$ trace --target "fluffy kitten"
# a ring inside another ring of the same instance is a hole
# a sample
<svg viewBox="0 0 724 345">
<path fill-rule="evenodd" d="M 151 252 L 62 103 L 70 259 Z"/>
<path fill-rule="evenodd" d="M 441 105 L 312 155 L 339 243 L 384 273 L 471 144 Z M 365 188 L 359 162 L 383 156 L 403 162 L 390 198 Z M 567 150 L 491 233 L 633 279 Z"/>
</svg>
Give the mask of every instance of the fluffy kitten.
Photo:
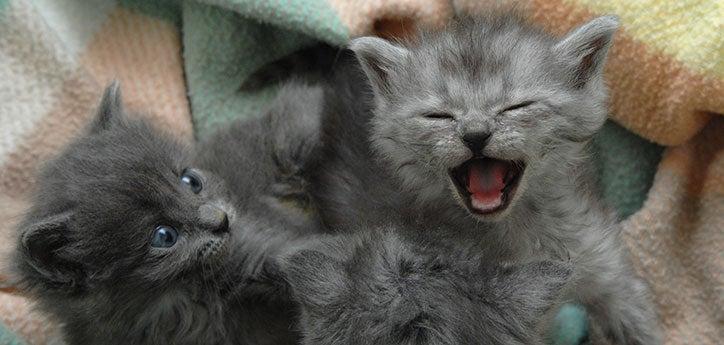
<svg viewBox="0 0 724 345">
<path fill-rule="evenodd" d="M 244 229 L 255 229 L 243 231 L 240 243 L 250 265 L 245 268 L 247 277 L 262 274 L 272 277 L 274 272 L 263 272 L 275 269 L 275 259 L 279 254 L 293 249 L 294 245 L 304 243 L 308 237 L 323 230 L 316 210 L 307 192 L 307 177 L 317 164 L 321 144 L 319 136 L 322 88 L 295 81 L 283 86 L 276 98 L 258 118 L 236 120 L 221 128 L 198 144 L 194 160 L 199 170 L 211 172 L 224 181 L 233 197 L 233 204 L 239 215 L 239 226 Z"/>
<path fill-rule="evenodd" d="M 69 344 L 296 344 L 297 336 L 289 327 L 295 311 L 291 301 L 268 298 L 280 287 L 264 267 L 259 250 L 251 241 L 267 241 L 265 234 L 284 224 L 283 217 L 256 211 L 252 201 L 239 201 L 217 174 L 194 167 L 191 150 L 140 118 L 124 114 L 119 87 L 115 84 L 106 90 L 97 115 L 90 128 L 44 168 L 39 178 L 32 206 L 19 228 L 19 241 L 14 261 L 21 286 L 39 302 L 39 307 L 60 321 Z M 241 187 L 270 185 L 268 174 L 248 175 Z M 248 189 L 249 199 L 259 191 Z"/>
<path fill-rule="evenodd" d="M 389 226 L 373 231 L 364 230 L 352 236 L 340 236 L 325 240 L 313 249 L 302 250 L 287 259 L 286 269 L 294 294 L 302 307 L 301 324 L 304 335 L 304 344 L 340 345 L 369 344 L 505 344 L 544 344 L 537 329 L 558 303 L 558 297 L 571 272 L 570 267 L 564 263 L 540 262 L 514 266 L 498 266 L 486 265 L 481 256 L 460 248 L 442 248 L 436 245 L 420 245 L 420 241 L 411 241 L 401 236 L 395 227 Z"/>
<path fill-rule="evenodd" d="M 568 295 L 584 304 L 610 339 L 621 344 L 658 344 L 659 340 L 655 314 L 645 284 L 635 276 L 622 243 L 615 215 L 604 207 L 594 189 L 587 161 L 587 144 L 606 119 L 606 91 L 602 76 L 605 58 L 618 23 L 615 17 L 599 17 L 558 39 L 529 26 L 513 15 L 497 15 L 473 20 L 463 18 L 439 33 L 424 33 L 415 41 L 405 45 L 371 37 L 354 39 L 349 47 L 355 52 L 364 75 L 360 77 L 356 63 L 337 65 L 337 75 L 326 92 L 325 120 L 326 164 L 314 179 L 315 193 L 326 222 L 342 228 L 361 219 L 385 219 L 385 215 L 400 217 L 425 230 L 426 235 L 444 243 L 474 243 L 488 260 L 572 259 L 575 269 Z"/>
</svg>

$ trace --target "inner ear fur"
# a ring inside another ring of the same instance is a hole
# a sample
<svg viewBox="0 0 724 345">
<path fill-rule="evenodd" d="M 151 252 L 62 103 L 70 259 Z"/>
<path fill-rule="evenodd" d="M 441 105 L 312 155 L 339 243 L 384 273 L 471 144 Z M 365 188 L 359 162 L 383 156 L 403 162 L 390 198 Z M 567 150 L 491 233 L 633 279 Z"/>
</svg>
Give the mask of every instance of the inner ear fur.
<svg viewBox="0 0 724 345">
<path fill-rule="evenodd" d="M 79 282 L 80 265 L 74 262 L 64 254 L 67 252 L 70 241 L 68 236 L 70 223 L 72 216 L 72 211 L 67 211 L 40 219 L 28 221 L 22 229 L 20 240 L 20 248 L 28 268 L 32 269 L 34 274 L 50 285 L 57 287 L 64 286 L 76 286 Z"/>
</svg>

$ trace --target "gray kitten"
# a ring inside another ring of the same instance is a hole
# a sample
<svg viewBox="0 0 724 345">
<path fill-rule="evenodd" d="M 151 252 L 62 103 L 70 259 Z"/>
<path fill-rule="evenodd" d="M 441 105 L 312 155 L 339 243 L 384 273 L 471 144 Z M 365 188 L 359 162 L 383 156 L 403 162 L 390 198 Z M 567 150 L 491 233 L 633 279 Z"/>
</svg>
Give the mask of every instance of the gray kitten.
<svg viewBox="0 0 724 345">
<path fill-rule="evenodd" d="M 283 86 L 276 97 L 262 114 L 256 118 L 236 120 L 221 128 L 197 144 L 194 162 L 200 171 L 207 171 L 224 181 L 232 198 L 233 205 L 240 217 L 239 226 L 243 228 L 241 245 L 249 263 L 254 263 L 246 268 L 248 277 L 262 274 L 272 277 L 276 258 L 279 254 L 293 249 L 294 245 L 303 244 L 310 236 L 323 230 L 315 207 L 307 192 L 308 176 L 318 163 L 321 146 L 319 135 L 322 88 L 295 81 Z"/>
<path fill-rule="evenodd" d="M 539 262 L 514 266 L 486 264 L 483 258 L 472 251 L 460 248 L 442 248 L 435 244 L 422 245 L 420 241 L 404 238 L 393 225 L 370 231 L 362 230 L 354 235 L 343 235 L 325 240 L 312 249 L 302 250 L 286 259 L 287 276 L 302 310 L 300 322 L 304 335 L 304 344 L 338 345 L 371 344 L 389 345 L 400 344 L 501 344 L 543 344 L 539 328 L 559 304 L 559 295 L 571 272 L 570 266 L 563 263 Z"/>
<path fill-rule="evenodd" d="M 299 152 L 299 146 L 287 147 L 283 140 L 276 147 L 261 119 L 247 125 L 246 147 L 238 147 L 234 152 L 264 156 L 269 159 L 239 161 L 238 170 L 250 170 L 242 179 L 228 181 L 205 168 L 207 162 L 195 162 L 191 148 L 178 142 L 139 117 L 127 115 L 123 109 L 118 84 L 107 88 L 95 119 L 89 128 L 42 170 L 30 209 L 19 227 L 19 239 L 14 260 L 19 285 L 38 301 L 39 307 L 61 323 L 67 343 L 74 344 L 292 344 L 299 338 L 290 326 L 296 314 L 295 306 L 287 297 L 285 282 L 279 280 L 273 260 L 274 239 L 287 240 L 280 227 L 294 233 L 307 226 L 308 216 L 295 220 L 296 214 L 279 212 L 266 206 L 265 191 L 289 181 L 272 172 L 279 167 L 270 162 L 272 156 L 284 163 Z M 235 183 L 235 189 L 229 189 L 227 182 Z"/>
<path fill-rule="evenodd" d="M 521 261 L 571 258 L 575 268 L 568 295 L 586 306 L 610 340 L 625 344 L 660 344 L 656 317 L 645 284 L 634 274 L 620 237 L 620 228 L 614 214 L 603 206 L 595 190 L 591 171 L 588 167 L 587 144 L 606 119 L 607 94 L 602 75 L 605 58 L 618 22 L 615 17 L 598 17 L 558 39 L 528 25 L 514 15 L 492 15 L 486 18 L 461 19 L 442 32 L 426 33 L 406 46 L 371 37 L 357 38 L 350 43 L 365 76 L 361 77 L 354 63 L 341 66 L 326 95 L 327 168 L 321 169 L 313 185 L 321 186 L 314 192 L 327 223 L 341 226 L 359 220 L 397 216 L 427 230 L 426 235 L 441 242 L 477 244 L 481 253 L 491 260 Z"/>
</svg>

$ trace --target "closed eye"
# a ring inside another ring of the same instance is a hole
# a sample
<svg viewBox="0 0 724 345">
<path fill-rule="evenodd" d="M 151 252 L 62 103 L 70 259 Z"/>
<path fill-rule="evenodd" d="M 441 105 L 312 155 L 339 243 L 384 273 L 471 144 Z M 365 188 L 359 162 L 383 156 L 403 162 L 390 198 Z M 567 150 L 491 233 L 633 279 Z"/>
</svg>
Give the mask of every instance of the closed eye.
<svg viewBox="0 0 724 345">
<path fill-rule="evenodd" d="M 526 101 L 508 107 L 503 109 L 501 112 L 506 112 L 522 108 L 526 107 L 536 102 L 532 101 Z"/>
<path fill-rule="evenodd" d="M 435 120 L 454 120 L 454 116 L 450 114 L 446 113 L 429 113 L 424 115 L 425 118 Z"/>
</svg>

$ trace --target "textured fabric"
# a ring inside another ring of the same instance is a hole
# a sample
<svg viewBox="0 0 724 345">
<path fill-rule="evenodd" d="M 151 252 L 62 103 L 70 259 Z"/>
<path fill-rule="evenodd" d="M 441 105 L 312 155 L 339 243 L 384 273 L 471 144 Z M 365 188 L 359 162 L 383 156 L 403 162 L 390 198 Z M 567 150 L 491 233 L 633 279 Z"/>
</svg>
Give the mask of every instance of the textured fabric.
<svg viewBox="0 0 724 345">
<path fill-rule="evenodd" d="M 440 27 L 456 13 L 480 13 L 515 1 L 453 0 L 153 0 L 0 0 L 0 116 L 0 291 L 0 320 L 29 344 L 47 344 L 58 338 L 53 324 L 33 313 L 2 269 L 13 242 L 14 224 L 22 213 L 37 168 L 85 124 L 104 85 L 114 78 L 121 80 L 127 106 L 154 114 L 154 119 L 181 137 L 202 136 L 233 118 L 255 115 L 274 93 L 274 88 L 241 92 L 240 87 L 247 75 L 266 63 L 319 40 L 338 45 L 360 35 L 405 36 L 418 27 Z M 611 119 L 593 143 L 605 198 L 624 218 L 624 236 L 638 271 L 651 283 L 664 328 L 666 344 L 715 344 L 722 338 L 724 249 L 724 160 L 722 151 L 724 100 L 721 26 L 724 14 L 718 0 L 644 1 L 608 0 L 527 0 L 514 2 L 532 21 L 559 35 L 596 15 L 611 13 L 620 15 L 622 27 L 615 41 L 605 75 L 611 88 Z M 574 344 L 583 329 L 581 311 L 571 306 L 559 315 L 557 344 Z"/>
<path fill-rule="evenodd" d="M 438 27 L 444 25 L 453 14 L 453 10 L 449 0 L 397 0 L 393 1 L 383 0 L 329 0 L 330 5 L 336 10 L 341 20 L 348 28 L 351 36 L 360 36 L 375 33 L 396 33 L 402 30 L 411 30 L 417 26 Z M 407 26 L 402 28 L 394 28 L 398 25 Z"/>
<path fill-rule="evenodd" d="M 570 304 L 564 304 L 554 320 L 552 333 L 557 335 L 557 338 L 553 339 L 552 345 L 565 345 L 582 343 L 586 339 L 588 332 L 588 326 L 586 323 L 586 312 L 584 308 L 578 305 Z"/>
<path fill-rule="evenodd" d="M 610 205 L 615 206 L 620 217 L 624 218 L 629 216 L 640 209 L 646 198 L 646 194 L 651 186 L 656 169 L 661 157 L 662 147 L 637 136 L 610 120 L 596 136 L 593 143 L 593 149 L 594 159 L 601 184 L 601 192 Z"/>
<path fill-rule="evenodd" d="M 662 318 L 667 344 L 720 344 L 724 336 L 722 326 L 724 322 L 724 119 L 720 116 L 713 120 L 692 140 L 683 145 L 666 149 L 648 197 L 642 209 L 624 222 L 625 239 L 634 255 L 635 266 L 650 283 Z"/>
<path fill-rule="evenodd" d="M 23 343 L 13 332 L 8 329 L 1 323 L 0 324 L 0 344 L 9 345 L 22 345 Z"/>
</svg>

